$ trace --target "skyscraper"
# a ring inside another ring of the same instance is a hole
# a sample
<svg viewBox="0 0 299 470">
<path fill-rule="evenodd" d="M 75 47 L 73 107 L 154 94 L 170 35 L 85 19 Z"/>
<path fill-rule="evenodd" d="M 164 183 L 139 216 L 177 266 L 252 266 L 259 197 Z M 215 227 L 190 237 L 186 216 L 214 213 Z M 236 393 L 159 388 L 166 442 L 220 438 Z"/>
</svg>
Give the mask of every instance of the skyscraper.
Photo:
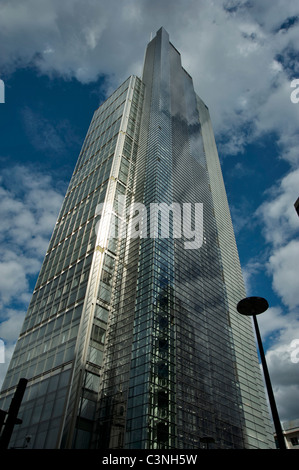
<svg viewBox="0 0 299 470">
<path fill-rule="evenodd" d="M 170 42 L 167 33 L 162 27 L 147 46 L 142 79 L 131 75 L 95 112 L 64 199 L 2 390 L 0 408 L 7 409 L 19 379 L 25 376 L 28 384 L 19 414 L 23 422 L 14 429 L 11 446 L 22 446 L 26 435 L 31 435 L 32 448 L 177 449 L 199 449 L 203 437 L 212 437 L 216 448 L 274 448 L 271 427 L 250 318 L 239 317 L 235 305 L 245 296 L 245 292 L 228 204 L 208 109 L 195 92 L 190 75 L 182 68 L 180 54 Z"/>
</svg>

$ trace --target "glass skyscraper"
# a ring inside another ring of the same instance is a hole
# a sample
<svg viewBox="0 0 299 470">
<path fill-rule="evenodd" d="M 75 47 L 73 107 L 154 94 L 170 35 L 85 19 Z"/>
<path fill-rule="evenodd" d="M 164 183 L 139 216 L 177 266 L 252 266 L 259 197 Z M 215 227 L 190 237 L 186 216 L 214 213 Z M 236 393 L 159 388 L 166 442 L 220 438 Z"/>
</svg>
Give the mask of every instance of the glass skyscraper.
<svg viewBox="0 0 299 470">
<path fill-rule="evenodd" d="M 251 320 L 237 313 L 236 304 L 246 296 L 225 189 L 208 109 L 195 92 L 190 75 L 182 68 L 180 54 L 170 42 L 167 32 L 162 27 L 147 46 L 142 79 L 132 75 L 95 111 L 64 200 L 2 389 L 0 408 L 7 410 L 20 377 L 28 378 L 28 383 L 19 414 L 23 424 L 15 426 L 10 446 L 22 446 L 27 435 L 31 435 L 31 448 L 151 449 L 199 449 L 205 436 L 214 438 L 214 447 L 223 449 L 274 448 L 274 439 L 256 349 Z"/>
</svg>

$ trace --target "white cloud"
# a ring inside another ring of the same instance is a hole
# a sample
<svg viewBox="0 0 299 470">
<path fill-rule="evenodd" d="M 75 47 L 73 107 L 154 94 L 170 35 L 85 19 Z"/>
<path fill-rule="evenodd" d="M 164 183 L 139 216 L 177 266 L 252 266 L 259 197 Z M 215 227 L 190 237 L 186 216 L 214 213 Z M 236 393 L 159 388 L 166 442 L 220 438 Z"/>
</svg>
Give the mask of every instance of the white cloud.
<svg viewBox="0 0 299 470">
<path fill-rule="evenodd" d="M 31 277 L 37 275 L 53 229 L 62 201 L 62 196 L 52 185 L 51 177 L 37 172 L 33 172 L 28 168 L 16 166 L 2 172 L 0 190 L 0 212 L 1 216 L 0 237 L 1 244 L 0 249 L 0 303 L 2 309 L 12 301 L 21 304 L 28 301 L 28 297 L 32 288 L 30 281 Z"/>
<path fill-rule="evenodd" d="M 24 318 L 25 311 L 19 310 L 7 309 L 6 314 L 6 319 L 0 323 L 0 337 L 5 339 L 6 342 L 10 343 L 14 343 L 15 339 L 18 337 Z"/>
<path fill-rule="evenodd" d="M 299 241 L 297 238 L 299 231 L 299 223 L 298 216 L 294 208 L 294 203 L 298 197 L 299 185 L 299 169 L 292 170 L 271 188 L 267 191 L 266 195 L 267 199 L 258 209 L 256 213 L 261 222 L 264 236 L 270 247 L 270 253 L 266 265 L 268 273 L 271 275 L 274 290 L 282 300 L 285 306 L 289 308 L 293 308 L 299 304 L 298 285 L 297 278 L 299 259 Z"/>
<path fill-rule="evenodd" d="M 272 345 L 267 351 L 266 358 L 275 397 L 280 418 L 282 421 L 295 419 L 298 415 L 299 372 L 297 359 L 299 350 L 299 319 L 297 311 L 294 310 L 285 314 L 280 307 L 271 307 L 264 313 L 258 317 L 258 322 L 263 340 L 263 344 L 267 341 L 272 341 Z"/>
<path fill-rule="evenodd" d="M 28 292 L 29 285 L 28 276 L 36 273 L 39 265 L 36 261 L 25 256 L 18 256 L 12 251 L 5 251 L 1 250 L 0 273 L 0 290 L 1 304 L 5 305 L 14 299 L 21 303 L 27 295 L 23 296 Z"/>
<path fill-rule="evenodd" d="M 232 1 L 188 0 L 176 0 L 175 9 L 171 0 L 160 1 L 156 0 L 104 0 L 100 2 L 71 0 L 67 2 L 39 0 L 28 0 L 25 5 L 21 0 L 15 0 L 13 4 L 7 2 L 1 6 L 0 25 L 0 39 L 2 46 L 1 64 L 3 69 L 12 70 L 18 66 L 34 65 L 41 73 L 79 79 L 83 83 L 95 80 L 101 75 L 108 75 L 107 90 L 114 88 L 130 74 L 140 75 L 145 47 L 151 35 L 163 26 L 168 30 L 171 40 L 182 54 L 183 64 L 193 77 L 196 90 L 210 108 L 215 131 L 226 140 L 221 147 L 223 151 L 231 153 L 242 151 L 245 145 L 265 132 L 278 132 L 284 156 L 289 159 L 295 158 L 295 152 L 289 152 L 290 139 L 298 143 L 296 135 L 299 119 L 297 110 L 290 100 L 290 82 L 288 74 L 277 57 L 284 57 L 291 48 L 298 50 L 299 29 L 296 25 L 279 31 L 280 26 L 289 18 L 299 13 L 294 1 L 279 1 L 281 8 L 272 2 L 246 1 Z"/>
<path fill-rule="evenodd" d="M 299 223 L 298 216 L 294 208 L 294 204 L 299 195 L 299 169 L 295 170 L 292 170 L 271 188 L 266 193 L 266 200 L 257 210 L 256 215 L 262 219 L 264 226 L 263 228 L 265 239 L 275 247 L 283 245 L 299 232 Z"/>
<path fill-rule="evenodd" d="M 24 166 L 16 166 L 3 170 L 0 176 L 0 215 L 1 219 L 0 232 L 0 305 L 1 311 L 0 320 L 0 338 L 5 342 L 5 363 L 0 365 L 0 384 L 3 380 L 32 294 L 33 287 L 31 281 L 35 279 L 39 271 L 63 198 L 61 194 L 55 187 L 50 176 Z M 17 308 L 10 308 L 13 304 Z"/>
<path fill-rule="evenodd" d="M 5 320 L 0 322 L 0 339 L 3 341 L 2 345 L 4 348 L 4 362 L 0 362 L 0 384 L 2 384 L 6 374 L 10 361 L 12 357 L 15 346 L 16 340 L 20 332 L 23 322 L 25 314 L 25 310 L 21 310 L 7 309 L 5 312 Z"/>
<path fill-rule="evenodd" d="M 15 346 L 15 343 L 6 342 L 4 345 L 4 362 L 0 363 L 0 384 L 1 386 L 4 380 L 10 361 L 12 357 Z M 22 323 L 16 323 L 20 330 Z"/>
<path fill-rule="evenodd" d="M 298 416 L 299 373 L 298 362 L 295 362 L 293 357 L 294 353 L 293 341 L 299 342 L 299 324 L 298 320 L 292 319 L 292 315 L 282 317 L 287 324 L 282 331 L 280 339 L 267 353 L 266 358 L 277 403 L 278 410 L 281 420 L 292 420 Z"/>
<path fill-rule="evenodd" d="M 299 305 L 298 280 L 299 250 L 299 240 L 293 240 L 286 245 L 274 251 L 269 260 L 268 267 L 273 277 L 273 288 L 283 300 L 284 304 L 290 308 L 293 308 Z"/>
<path fill-rule="evenodd" d="M 261 332 L 262 337 L 267 340 L 278 332 L 280 334 L 284 331 L 289 327 L 288 323 L 286 322 L 286 318 L 283 314 L 281 307 L 270 307 L 268 310 L 258 317 L 258 322 Z"/>
<path fill-rule="evenodd" d="M 256 294 L 256 287 L 255 278 L 264 268 L 264 264 L 263 260 L 261 258 L 257 259 L 250 259 L 245 266 L 242 266 L 242 273 L 245 285 L 247 296 L 255 296 Z"/>
<path fill-rule="evenodd" d="M 299 230 L 299 222 L 297 214 L 294 208 L 294 203 L 298 196 L 299 180 L 299 170 L 292 170 L 272 187 L 266 194 L 267 199 L 259 208 L 256 213 L 262 223 L 263 233 L 268 244 L 268 248 L 264 255 L 268 258 L 263 263 L 272 279 L 272 286 L 274 291 L 282 301 L 282 307 L 272 307 L 266 312 L 260 316 L 258 320 L 263 338 L 268 343 L 267 361 L 280 418 L 284 421 L 298 418 L 299 369 L 297 363 L 292 362 L 291 357 L 292 352 L 291 347 L 292 341 L 299 339 L 299 326 L 298 307 L 299 303 L 298 286 L 299 241 L 296 237 Z M 256 266 L 257 272 L 259 267 L 252 261 L 247 264 Z"/>
</svg>

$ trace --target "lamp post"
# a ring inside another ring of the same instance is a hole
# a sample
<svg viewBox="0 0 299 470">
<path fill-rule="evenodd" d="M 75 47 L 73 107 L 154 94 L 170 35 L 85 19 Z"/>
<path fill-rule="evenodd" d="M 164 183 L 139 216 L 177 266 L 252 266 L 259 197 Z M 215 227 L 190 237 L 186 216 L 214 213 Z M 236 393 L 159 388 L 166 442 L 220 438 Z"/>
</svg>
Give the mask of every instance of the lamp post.
<svg viewBox="0 0 299 470">
<path fill-rule="evenodd" d="M 259 297 L 249 297 L 240 301 L 237 306 L 237 310 L 240 314 L 248 316 L 252 316 L 255 328 L 256 334 L 265 380 L 271 410 L 278 443 L 279 449 L 286 449 L 286 446 L 278 413 L 273 392 L 270 378 L 264 352 L 256 316 L 266 311 L 269 306 L 267 300 L 263 298 Z"/>
<path fill-rule="evenodd" d="M 1 423 L 4 427 L 0 440 L 0 449 L 7 449 L 9 444 L 10 440 L 15 424 L 20 424 L 23 422 L 17 416 L 19 411 L 28 380 L 24 378 L 21 378 L 18 384 L 10 405 L 8 412 L 4 412 L 1 409 Z M 7 416 L 5 421 L 5 415 Z"/>
</svg>

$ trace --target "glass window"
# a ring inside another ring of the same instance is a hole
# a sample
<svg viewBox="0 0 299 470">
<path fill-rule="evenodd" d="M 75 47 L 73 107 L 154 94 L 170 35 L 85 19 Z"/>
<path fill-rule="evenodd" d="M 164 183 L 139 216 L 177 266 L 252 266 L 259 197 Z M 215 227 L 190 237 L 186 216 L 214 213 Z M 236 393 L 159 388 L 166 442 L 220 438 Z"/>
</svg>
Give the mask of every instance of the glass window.
<svg viewBox="0 0 299 470">
<path fill-rule="evenodd" d="M 91 339 L 101 344 L 104 344 L 106 331 L 102 328 L 96 325 L 93 325 L 91 337 Z"/>
<path fill-rule="evenodd" d="M 96 303 L 95 313 L 95 317 L 100 320 L 105 322 L 106 324 L 108 320 L 108 314 L 109 314 L 108 310 L 101 306 L 97 304 Z"/>
</svg>

